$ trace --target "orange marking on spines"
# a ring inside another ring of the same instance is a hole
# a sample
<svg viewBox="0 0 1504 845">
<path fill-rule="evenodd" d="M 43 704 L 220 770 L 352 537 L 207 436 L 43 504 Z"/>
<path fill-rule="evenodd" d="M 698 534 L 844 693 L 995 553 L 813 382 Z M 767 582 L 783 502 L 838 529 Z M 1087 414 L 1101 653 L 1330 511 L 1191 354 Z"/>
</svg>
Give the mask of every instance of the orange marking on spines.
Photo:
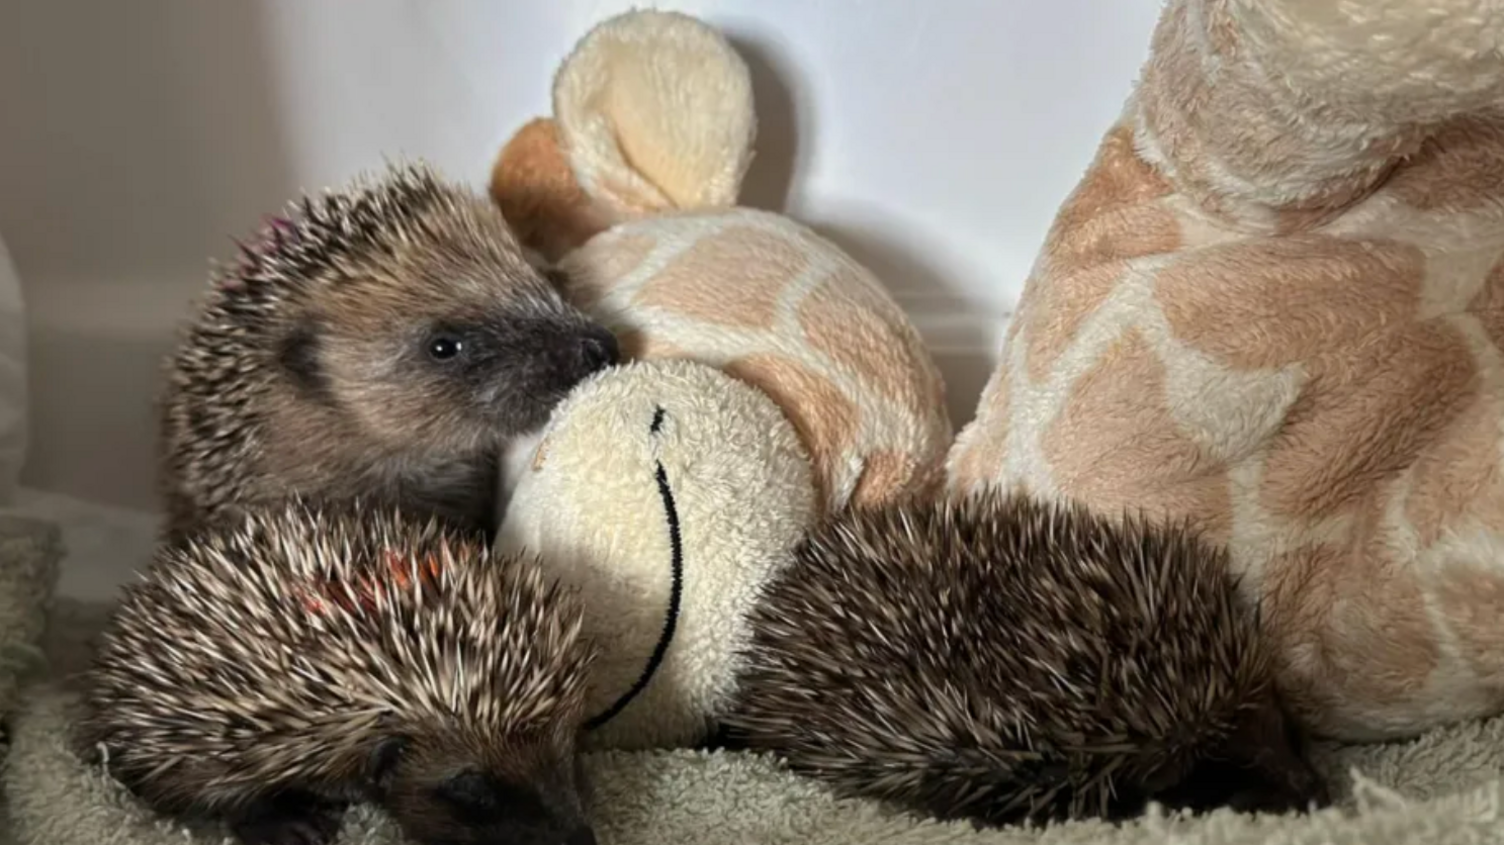
<svg viewBox="0 0 1504 845">
<path fill-rule="evenodd" d="M 328 614 L 336 607 L 349 615 L 359 612 L 376 613 L 384 610 L 382 597 L 388 593 L 382 586 L 394 586 L 401 591 L 413 587 L 413 576 L 415 571 L 420 586 L 432 588 L 437 587 L 445 568 L 443 560 L 449 555 L 425 554 L 418 562 L 387 547 L 380 555 L 382 565 L 375 575 L 362 575 L 348 585 L 332 579 L 317 579 L 313 585 L 313 593 L 302 596 L 305 609 L 311 613 Z"/>
</svg>

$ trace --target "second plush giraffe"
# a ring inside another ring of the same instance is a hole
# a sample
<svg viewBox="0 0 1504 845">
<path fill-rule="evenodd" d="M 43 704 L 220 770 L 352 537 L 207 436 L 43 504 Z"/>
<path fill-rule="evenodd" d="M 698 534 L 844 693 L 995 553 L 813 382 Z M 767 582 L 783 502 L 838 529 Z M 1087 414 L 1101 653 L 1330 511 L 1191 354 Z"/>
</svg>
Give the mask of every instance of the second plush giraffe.
<svg viewBox="0 0 1504 845">
<path fill-rule="evenodd" d="M 952 433 L 941 375 L 910 320 L 871 273 L 826 239 L 788 217 L 735 204 L 751 156 L 756 123 L 748 68 L 723 35 L 692 16 L 641 9 L 610 18 L 587 33 L 555 75 L 552 116 L 525 125 L 504 147 L 492 172 L 491 193 L 523 241 L 556 268 L 570 298 L 619 334 L 624 354 L 632 358 L 689 358 L 718 367 L 766 392 L 789 417 L 811 455 L 824 511 L 938 489 Z"/>
<path fill-rule="evenodd" d="M 1077 499 L 1101 511 L 1137 510 L 1194 523 L 1227 544 L 1281 654 L 1283 683 L 1309 725 L 1330 736 L 1358 740 L 1413 735 L 1431 726 L 1504 711 L 1504 194 L 1504 9 L 1489 0 L 1172 0 L 1163 13 L 1141 81 L 1049 233 L 1005 341 L 1003 360 L 949 458 L 951 484 L 960 491 L 995 484 Z"/>
</svg>

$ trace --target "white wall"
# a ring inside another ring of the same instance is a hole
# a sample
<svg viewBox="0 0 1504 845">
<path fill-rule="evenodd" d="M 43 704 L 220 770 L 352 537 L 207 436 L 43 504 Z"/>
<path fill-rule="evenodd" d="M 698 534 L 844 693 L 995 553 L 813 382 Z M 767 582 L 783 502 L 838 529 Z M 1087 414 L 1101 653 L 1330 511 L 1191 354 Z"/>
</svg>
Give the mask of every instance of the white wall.
<svg viewBox="0 0 1504 845">
<path fill-rule="evenodd" d="M 229 256 L 230 240 L 300 190 L 336 183 L 394 153 L 427 157 L 454 175 L 482 185 L 497 147 L 527 118 L 547 111 L 549 78 L 559 60 L 589 25 L 633 5 L 629 0 L 128 0 L 6 0 L 0 4 L 0 225 L 20 272 L 32 312 L 34 430 L 28 484 L 117 504 L 152 507 L 152 403 L 160 361 L 213 256 Z M 1053 211 L 1079 175 L 1138 72 L 1159 0 L 684 0 L 651 4 L 695 13 L 729 32 L 754 67 L 762 126 L 759 157 L 745 198 L 752 204 L 784 209 L 832 236 L 878 272 L 915 315 L 947 370 L 958 422 L 970 413 L 1010 309 Z"/>
</svg>

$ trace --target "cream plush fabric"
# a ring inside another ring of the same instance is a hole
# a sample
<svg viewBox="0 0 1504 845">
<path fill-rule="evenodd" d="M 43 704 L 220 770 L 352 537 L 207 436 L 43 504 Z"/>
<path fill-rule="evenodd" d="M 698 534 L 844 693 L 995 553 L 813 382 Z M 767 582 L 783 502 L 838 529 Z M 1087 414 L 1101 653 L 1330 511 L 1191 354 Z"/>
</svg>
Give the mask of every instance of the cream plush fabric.
<svg viewBox="0 0 1504 845">
<path fill-rule="evenodd" d="M 941 374 L 912 323 L 874 275 L 828 240 L 786 216 L 734 205 L 753 151 L 756 121 L 748 68 L 723 35 L 692 16 L 638 9 L 612 18 L 589 30 L 559 68 L 553 86 L 553 116 L 528 123 L 503 148 L 494 167 L 490 191 L 523 243 L 557 266 L 567 296 L 618 334 L 625 354 L 636 359 L 682 358 L 712 364 L 763 390 L 783 409 L 809 453 L 823 508 L 838 508 L 849 502 L 875 502 L 941 483 L 944 454 L 953 437 Z"/>
<path fill-rule="evenodd" d="M 590 713 L 603 715 L 647 674 L 662 640 L 668 648 L 646 685 L 615 715 L 590 734 L 596 746 L 623 748 L 687 746 L 704 739 L 731 690 L 735 652 L 745 641 L 744 619 L 762 584 L 789 561 L 789 553 L 816 519 L 816 501 L 809 461 L 793 428 L 768 396 L 712 367 L 689 360 L 633 362 L 608 370 L 579 386 L 557 407 L 528 472 L 521 479 L 497 540 L 504 549 L 537 554 L 553 574 L 580 589 L 586 605 L 586 630 L 603 648 L 590 697 Z M 679 563 L 679 600 L 675 605 L 675 561 Z"/>
</svg>

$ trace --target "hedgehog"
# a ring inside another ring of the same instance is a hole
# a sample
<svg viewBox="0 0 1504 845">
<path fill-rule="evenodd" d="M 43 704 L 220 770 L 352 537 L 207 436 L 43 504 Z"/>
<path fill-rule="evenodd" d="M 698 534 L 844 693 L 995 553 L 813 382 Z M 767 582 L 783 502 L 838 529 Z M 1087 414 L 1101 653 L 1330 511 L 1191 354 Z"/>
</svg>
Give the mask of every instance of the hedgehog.
<svg viewBox="0 0 1504 845">
<path fill-rule="evenodd" d="M 921 816 L 991 826 L 1092 817 L 1120 820 L 1142 813 L 1149 803 L 1195 812 L 1226 806 L 1245 811 L 1296 811 L 1329 804 L 1327 786 L 1308 760 L 1307 738 L 1283 704 L 1255 605 L 1244 599 L 1225 550 L 1184 524 L 1159 522 L 1126 512 L 1121 520 L 1089 512 L 1076 503 L 990 489 L 961 498 L 910 500 L 839 514 L 811 531 L 751 612 L 737 693 L 718 729 L 720 746 L 771 753 L 795 772 L 821 780 L 842 795 L 874 799 Z"/>
<path fill-rule="evenodd" d="M 363 174 L 342 189 L 295 200 L 241 249 L 239 260 L 214 267 L 209 286 L 165 363 L 165 385 L 159 398 L 159 485 L 169 540 L 201 521 L 232 515 L 242 505 L 297 492 L 328 498 L 362 497 L 436 514 L 457 526 L 490 535 L 498 522 L 499 461 L 510 443 L 541 427 L 554 405 L 579 381 L 619 359 L 614 334 L 563 299 L 556 278 L 530 263 L 500 212 L 479 193 L 446 181 L 423 162 L 396 162 L 379 175 Z"/>
<path fill-rule="evenodd" d="M 522 843 L 585 845 L 596 841 L 586 817 L 586 784 L 579 750 L 586 680 L 596 652 L 581 632 L 581 609 L 576 594 L 546 577 L 533 558 L 503 555 L 430 515 L 422 520 L 391 509 L 317 503 L 293 495 L 281 503 L 253 506 L 160 548 L 141 578 L 126 586 L 85 676 L 82 710 L 72 741 L 84 761 L 101 767 L 147 807 L 179 821 L 224 824 L 244 845 L 323 845 L 338 836 L 345 808 L 360 801 L 381 807 L 410 840 L 423 845 Z"/>
</svg>

